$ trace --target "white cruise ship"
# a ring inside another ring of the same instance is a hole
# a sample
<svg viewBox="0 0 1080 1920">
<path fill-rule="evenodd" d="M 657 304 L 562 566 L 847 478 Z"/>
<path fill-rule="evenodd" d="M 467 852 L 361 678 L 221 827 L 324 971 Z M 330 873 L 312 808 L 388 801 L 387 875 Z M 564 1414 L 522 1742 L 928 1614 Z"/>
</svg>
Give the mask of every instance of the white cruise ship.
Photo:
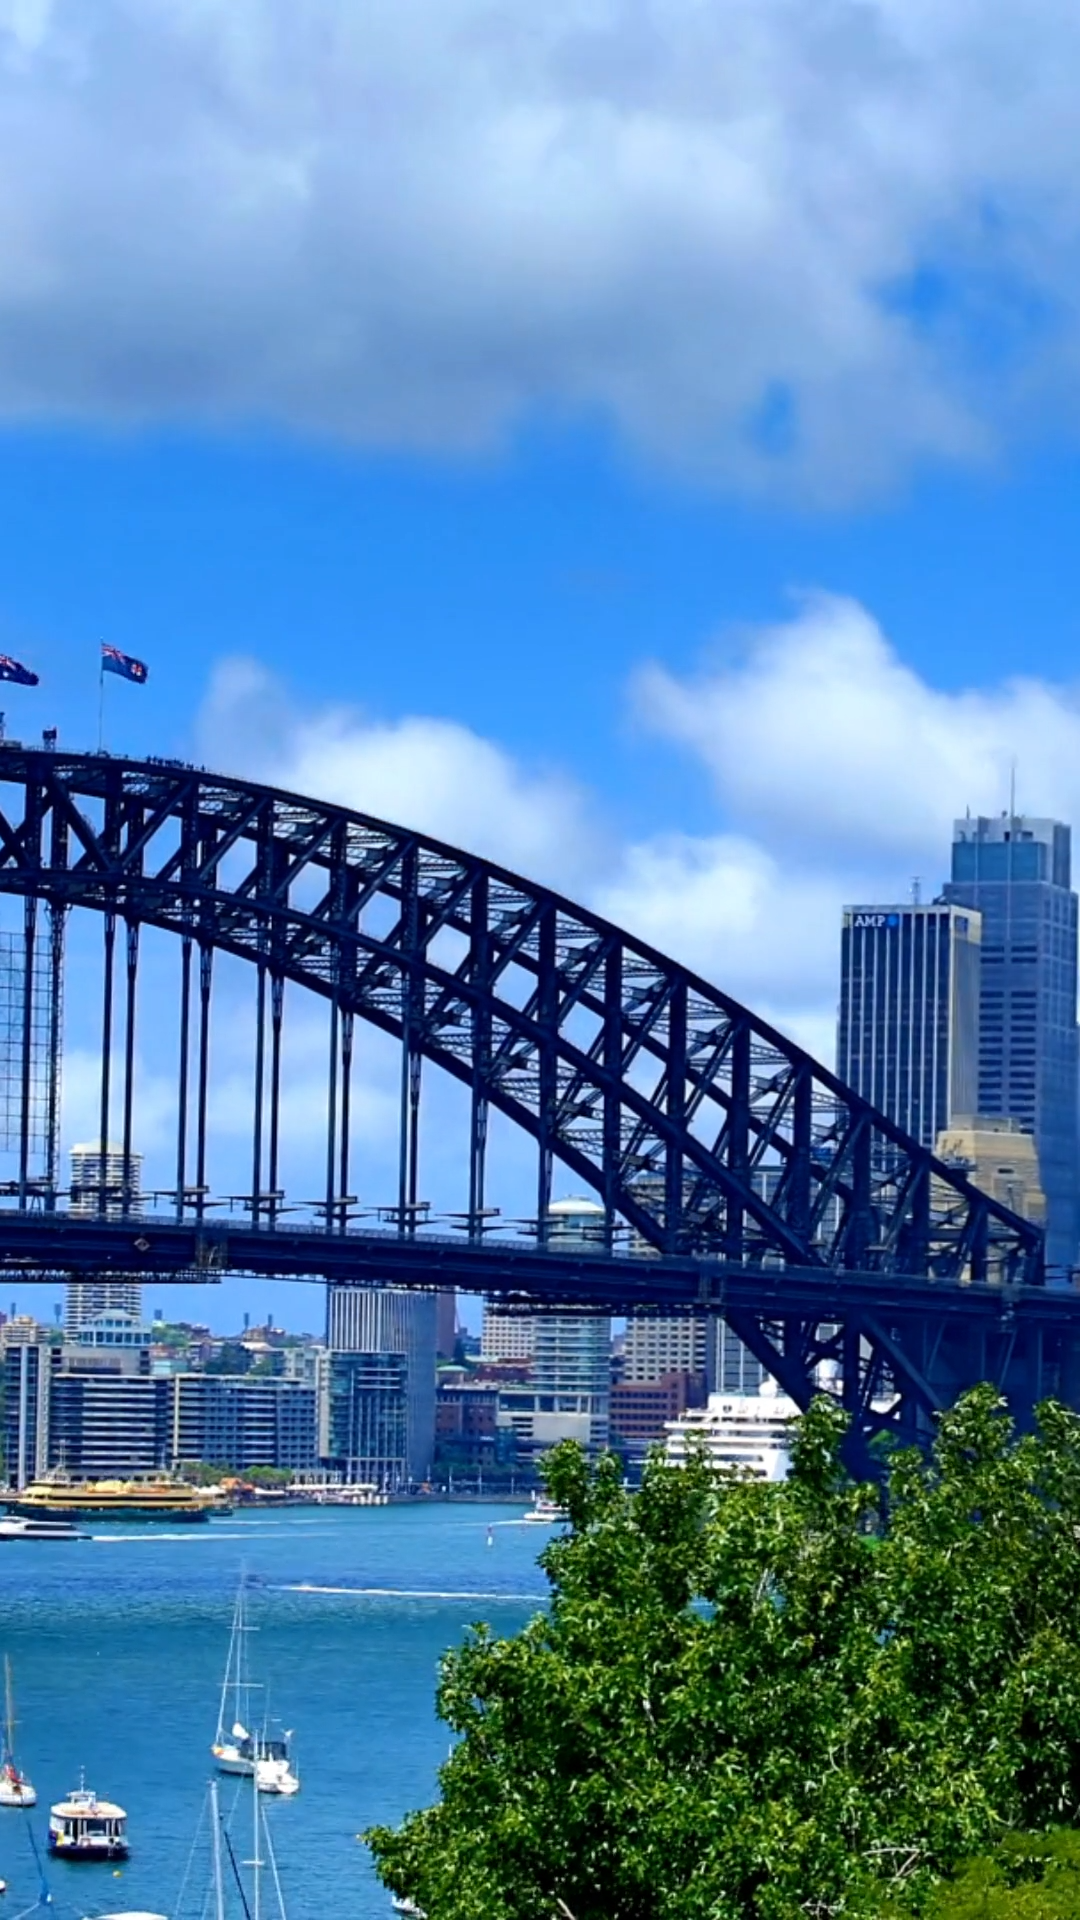
<svg viewBox="0 0 1080 1920">
<path fill-rule="evenodd" d="M 679 1419 L 665 1423 L 667 1460 L 676 1465 L 685 1465 L 691 1446 L 703 1446 L 707 1460 L 717 1468 L 740 1469 L 758 1479 L 775 1482 L 785 1479 L 789 1468 L 788 1433 L 791 1421 L 799 1415 L 797 1404 L 778 1390 L 773 1382 L 767 1380 L 758 1394 L 711 1393 L 705 1407 L 687 1410 Z"/>
</svg>

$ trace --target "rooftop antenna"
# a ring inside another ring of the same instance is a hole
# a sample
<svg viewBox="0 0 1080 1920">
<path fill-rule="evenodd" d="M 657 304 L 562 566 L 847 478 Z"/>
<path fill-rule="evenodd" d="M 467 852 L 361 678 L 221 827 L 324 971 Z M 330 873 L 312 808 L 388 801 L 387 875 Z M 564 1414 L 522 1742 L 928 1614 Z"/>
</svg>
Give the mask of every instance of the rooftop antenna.
<svg viewBox="0 0 1080 1920">
<path fill-rule="evenodd" d="M 918 906 L 921 904 L 921 877 L 916 875 L 912 878 L 911 885 L 911 900 L 913 905 Z"/>
</svg>

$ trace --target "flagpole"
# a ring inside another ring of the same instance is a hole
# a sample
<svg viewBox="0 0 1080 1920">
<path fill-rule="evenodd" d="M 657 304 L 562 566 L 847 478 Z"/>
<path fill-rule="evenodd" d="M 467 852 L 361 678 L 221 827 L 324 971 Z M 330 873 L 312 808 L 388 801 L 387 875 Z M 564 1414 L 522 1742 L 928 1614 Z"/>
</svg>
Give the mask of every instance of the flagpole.
<svg viewBox="0 0 1080 1920">
<path fill-rule="evenodd" d="M 101 753 L 103 749 L 103 724 L 104 702 L 104 661 L 102 656 L 99 668 L 99 717 L 98 752 Z"/>
</svg>

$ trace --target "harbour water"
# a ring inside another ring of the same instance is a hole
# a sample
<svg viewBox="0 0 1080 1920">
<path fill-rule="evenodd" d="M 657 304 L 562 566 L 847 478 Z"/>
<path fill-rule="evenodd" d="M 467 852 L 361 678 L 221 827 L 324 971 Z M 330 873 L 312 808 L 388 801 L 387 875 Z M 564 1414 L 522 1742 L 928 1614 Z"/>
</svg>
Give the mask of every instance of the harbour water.
<svg viewBox="0 0 1080 1920">
<path fill-rule="evenodd" d="M 434 1505 L 348 1510 L 297 1508 L 225 1516 L 203 1527 L 101 1526 L 87 1542 L 0 1544 L 0 1649 L 12 1657 L 16 1694 L 18 1759 L 39 1792 L 34 1814 L 0 1810 L 0 1875 L 10 1887 L 2 1912 L 19 1915 L 37 1899 L 38 1879 L 26 1824 L 30 1820 L 43 1856 L 49 1807 L 85 1774 L 87 1784 L 127 1808 L 132 1855 L 123 1868 L 48 1862 L 46 1872 L 59 1920 L 122 1909 L 173 1914 L 204 1800 L 236 1585 L 243 1567 L 252 1585 L 250 1662 L 256 1677 L 269 1681 L 268 1714 L 292 1730 L 302 1792 L 290 1801 L 264 1799 L 290 1920 L 337 1913 L 354 1920 L 388 1920 L 392 1908 L 356 1835 L 374 1821 L 391 1821 L 432 1799 L 449 1736 L 433 1712 L 439 1655 L 476 1619 L 513 1633 L 546 1598 L 535 1556 L 549 1535 L 506 1506 Z M 232 1802 L 236 1783 L 223 1782 L 223 1803 Z"/>
</svg>

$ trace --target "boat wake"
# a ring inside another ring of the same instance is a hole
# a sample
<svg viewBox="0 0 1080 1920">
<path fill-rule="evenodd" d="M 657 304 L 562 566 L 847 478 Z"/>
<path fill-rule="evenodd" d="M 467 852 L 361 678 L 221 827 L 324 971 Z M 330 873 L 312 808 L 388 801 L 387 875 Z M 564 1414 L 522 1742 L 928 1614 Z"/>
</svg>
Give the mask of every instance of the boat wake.
<svg viewBox="0 0 1080 1920">
<path fill-rule="evenodd" d="M 145 1531 L 136 1531 L 128 1528 L 123 1531 L 101 1535 L 93 1534 L 87 1536 L 93 1544 L 126 1544 L 134 1542 L 167 1541 L 185 1541 L 206 1543 L 212 1540 L 233 1540 L 247 1538 L 243 1531 L 227 1531 L 219 1527 L 211 1529 L 194 1529 L 185 1527 L 182 1532 L 169 1532 L 154 1525 Z"/>
<path fill-rule="evenodd" d="M 289 1592 L 370 1598 L 397 1598 L 444 1601 L 477 1601 L 536 1604 L 546 1601 L 547 1595 L 507 1591 L 400 1589 L 376 1587 L 334 1586 L 303 1582 L 285 1584 L 275 1590 Z"/>
</svg>

